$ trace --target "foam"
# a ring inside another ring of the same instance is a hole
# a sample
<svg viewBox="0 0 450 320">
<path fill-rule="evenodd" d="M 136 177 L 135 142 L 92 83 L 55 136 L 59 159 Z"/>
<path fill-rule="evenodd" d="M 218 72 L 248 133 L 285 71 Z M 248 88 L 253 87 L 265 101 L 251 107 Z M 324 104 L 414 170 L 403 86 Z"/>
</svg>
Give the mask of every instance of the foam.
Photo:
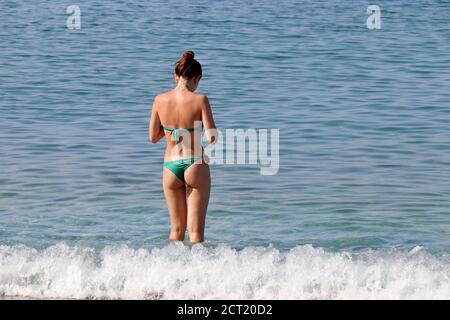
<svg viewBox="0 0 450 320">
<path fill-rule="evenodd" d="M 284 252 L 272 247 L 247 247 L 239 251 L 225 245 L 210 247 L 196 245 L 191 248 L 176 242 L 161 248 L 145 249 L 135 249 L 125 246 L 110 246 L 99 251 L 92 248 L 58 244 L 43 250 L 38 250 L 21 245 L 13 246 L 0 246 L 0 295 L 4 297 L 86 299 L 278 299 L 450 299 L 450 259 L 448 255 L 434 256 L 419 246 L 410 251 L 394 250 L 373 250 L 361 253 L 330 252 L 305 244 Z"/>
</svg>

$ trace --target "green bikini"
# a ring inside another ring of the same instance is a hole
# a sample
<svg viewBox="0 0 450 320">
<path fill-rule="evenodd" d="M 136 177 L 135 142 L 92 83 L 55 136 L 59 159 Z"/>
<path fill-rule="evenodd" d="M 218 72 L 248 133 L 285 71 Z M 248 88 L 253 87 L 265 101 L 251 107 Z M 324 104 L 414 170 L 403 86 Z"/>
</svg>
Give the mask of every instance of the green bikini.
<svg viewBox="0 0 450 320">
<path fill-rule="evenodd" d="M 184 172 L 195 162 L 201 158 L 199 157 L 195 157 L 191 157 L 172 161 L 163 162 L 163 166 L 168 169 L 177 176 L 180 180 L 184 182 Z M 180 143 L 180 133 L 183 131 L 191 132 L 194 131 L 201 131 L 203 127 L 187 128 L 171 128 L 162 126 L 163 130 L 171 132 L 172 137 L 177 144 Z"/>
</svg>

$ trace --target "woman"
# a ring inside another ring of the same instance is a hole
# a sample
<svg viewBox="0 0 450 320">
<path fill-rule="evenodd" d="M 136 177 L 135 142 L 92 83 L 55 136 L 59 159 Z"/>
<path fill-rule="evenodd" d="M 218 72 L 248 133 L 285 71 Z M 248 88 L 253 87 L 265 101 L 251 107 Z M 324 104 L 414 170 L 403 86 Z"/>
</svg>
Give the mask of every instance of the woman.
<svg viewBox="0 0 450 320">
<path fill-rule="evenodd" d="M 216 129 L 210 105 L 208 99 L 205 95 L 194 93 L 202 76 L 202 69 L 200 63 L 194 59 L 193 51 L 186 51 L 176 65 L 174 77 L 176 81 L 176 88 L 155 97 L 149 127 L 149 137 L 152 143 L 157 143 L 164 135 L 167 139 L 167 143 L 163 167 L 163 188 L 170 215 L 170 240 L 184 241 L 186 228 L 188 228 L 190 243 L 203 242 L 205 221 L 210 192 L 210 172 L 208 164 L 204 161 L 201 143 L 202 125 L 205 129 L 206 140 L 210 143 L 216 142 Z"/>
</svg>

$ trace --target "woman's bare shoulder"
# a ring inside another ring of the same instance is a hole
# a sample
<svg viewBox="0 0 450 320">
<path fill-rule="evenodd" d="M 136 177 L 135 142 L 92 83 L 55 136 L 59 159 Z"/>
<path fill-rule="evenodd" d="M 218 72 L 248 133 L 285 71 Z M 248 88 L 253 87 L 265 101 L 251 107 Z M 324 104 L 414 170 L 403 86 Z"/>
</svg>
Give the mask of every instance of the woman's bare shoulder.
<svg viewBox="0 0 450 320">
<path fill-rule="evenodd" d="M 208 102 L 209 102 L 208 98 L 206 94 L 199 93 L 195 93 L 196 97 L 196 98 L 200 103 L 204 104 Z"/>
<path fill-rule="evenodd" d="M 173 94 L 173 92 L 171 91 L 166 91 L 168 92 L 164 92 L 159 94 L 155 96 L 155 100 L 163 101 L 167 101 Z"/>
<path fill-rule="evenodd" d="M 156 95 L 154 100 L 154 104 L 158 106 L 158 108 L 161 108 L 169 104 L 172 99 L 172 95 L 171 91 L 167 91 L 169 92 L 164 92 L 157 95 Z"/>
</svg>

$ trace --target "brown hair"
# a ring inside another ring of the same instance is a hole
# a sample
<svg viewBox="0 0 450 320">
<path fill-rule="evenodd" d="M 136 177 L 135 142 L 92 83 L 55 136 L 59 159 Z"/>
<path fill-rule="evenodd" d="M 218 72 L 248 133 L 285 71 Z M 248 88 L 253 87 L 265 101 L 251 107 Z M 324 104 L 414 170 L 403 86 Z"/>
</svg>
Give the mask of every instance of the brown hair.
<svg viewBox="0 0 450 320">
<path fill-rule="evenodd" d="M 202 69 L 201 65 L 198 61 L 194 59 L 194 52 L 192 51 L 185 51 L 180 59 L 176 64 L 175 69 L 175 74 L 180 77 L 183 77 L 187 79 L 193 78 L 193 77 L 202 75 Z"/>
</svg>

